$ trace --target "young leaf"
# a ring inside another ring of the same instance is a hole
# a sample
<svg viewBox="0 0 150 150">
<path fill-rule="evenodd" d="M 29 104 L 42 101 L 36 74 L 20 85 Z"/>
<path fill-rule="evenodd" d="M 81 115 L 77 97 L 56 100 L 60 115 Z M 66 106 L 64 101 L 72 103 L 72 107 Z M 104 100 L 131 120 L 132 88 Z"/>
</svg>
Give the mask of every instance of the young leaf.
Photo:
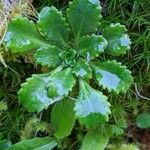
<svg viewBox="0 0 150 150">
<path fill-rule="evenodd" d="M 9 148 L 7 149 L 10 150 L 52 150 L 57 144 L 56 140 L 52 139 L 54 138 L 47 137 L 43 137 L 45 138 L 34 138 L 30 140 L 24 140 L 20 142 L 15 144 Z"/>
<path fill-rule="evenodd" d="M 75 58 L 77 53 L 76 50 L 75 50 L 71 48 L 69 48 L 69 49 L 61 51 L 61 53 L 59 53 L 60 58 L 62 59 L 64 67 L 65 66 L 70 66 L 70 67 L 75 65 L 76 63 L 76 59 Z"/>
<path fill-rule="evenodd" d="M 62 15 L 62 13 L 57 10 L 54 6 L 50 7 L 44 7 L 40 13 L 39 14 L 39 19 L 37 23 L 39 29 L 42 34 L 48 38 L 48 40 L 49 40 L 55 43 L 62 44 L 64 46 L 68 39 L 68 26 L 65 21 L 65 20 Z"/>
<path fill-rule="evenodd" d="M 73 74 L 74 72 L 76 76 L 79 77 L 85 78 L 89 79 L 92 78 L 92 72 L 91 68 L 90 68 L 88 63 L 85 61 L 83 60 L 85 59 L 79 59 L 76 66 L 74 67 L 73 72 Z"/>
<path fill-rule="evenodd" d="M 75 84 L 75 80 L 72 74 L 72 69 L 70 68 L 68 68 L 62 71 L 58 72 L 56 72 L 52 73 L 50 79 L 51 77 L 50 81 L 47 86 L 48 92 L 48 96 L 52 98 L 61 99 L 65 96 L 69 95 L 68 94 L 72 89 L 72 88 Z"/>
<path fill-rule="evenodd" d="M 69 99 L 64 99 L 63 101 L 59 102 L 56 104 L 55 105 L 52 110 L 51 117 L 51 121 L 52 125 L 55 130 L 55 136 L 58 138 L 62 138 L 69 135 L 70 134 L 74 124 L 75 120 L 75 112 L 73 111 L 74 105 L 74 101 L 73 101 Z"/>
<path fill-rule="evenodd" d="M 106 88 L 110 91 L 115 91 L 116 93 L 125 92 L 128 90 L 133 80 L 132 75 L 131 77 L 131 72 L 128 70 L 127 70 L 125 66 L 121 66 L 121 64 L 116 62 L 117 61 L 108 61 L 104 62 L 97 62 L 95 63 L 93 68 L 95 73 L 96 79 L 97 80 L 99 85 L 102 86 L 103 86 L 104 90 Z"/>
<path fill-rule="evenodd" d="M 101 17 L 100 13 L 101 9 L 100 5 L 99 0 L 73 0 L 73 2 L 70 2 L 69 8 L 67 10 L 67 15 L 75 37 L 78 36 L 88 33 L 90 33 L 95 32 L 98 26 L 99 26 L 99 22 Z M 92 13 L 91 11 L 92 9 Z"/>
<path fill-rule="evenodd" d="M 41 47 L 46 45 L 47 46 L 49 45 L 43 38 L 38 31 L 35 24 L 31 21 L 24 17 L 21 17 L 21 16 L 14 19 L 9 23 L 8 30 L 5 37 L 6 47 L 8 47 L 11 51 L 11 52 L 15 53 L 19 53 L 26 52 L 31 50 L 35 50 Z"/>
<path fill-rule="evenodd" d="M 26 83 L 22 84 L 22 87 L 18 93 L 19 97 L 19 102 L 29 110 L 27 111 L 34 112 L 39 112 L 43 109 L 47 107 L 51 104 L 55 102 L 53 99 L 48 97 L 48 94 L 47 85 L 50 80 L 50 74 L 43 74 L 39 75 L 34 75 L 30 78 L 28 78 Z"/>
<path fill-rule="evenodd" d="M 89 131 L 85 137 L 83 141 L 83 143 L 81 149 L 82 150 L 104 150 L 106 147 L 109 140 L 109 137 L 104 134 L 98 130 L 93 130 L 95 131 Z"/>
<path fill-rule="evenodd" d="M 145 113 L 138 115 L 138 117 L 136 119 L 137 126 L 140 128 L 150 128 L 150 114 L 146 113 Z"/>
<path fill-rule="evenodd" d="M 108 46 L 106 50 L 106 52 L 107 52 L 113 55 L 117 55 L 116 56 L 125 54 L 130 48 L 131 42 L 128 35 L 127 35 L 125 26 L 118 23 L 116 24 L 111 24 L 110 26 L 106 27 L 102 33 L 102 34 L 106 39 L 108 42 Z"/>
<path fill-rule="evenodd" d="M 100 53 L 104 52 L 104 48 L 105 49 L 107 45 L 107 41 L 102 37 L 104 36 L 98 35 L 94 35 L 94 34 L 90 36 L 84 36 L 81 40 L 79 46 L 80 52 L 80 56 L 82 56 L 88 60 L 86 61 L 89 61 L 94 58 L 98 56 L 99 56 Z"/>
<path fill-rule="evenodd" d="M 36 51 L 35 50 L 34 57 L 37 63 L 42 65 L 45 66 L 43 65 L 50 67 L 54 67 L 59 65 L 60 63 L 60 57 L 57 55 L 60 53 L 60 49 L 55 46 L 51 46 L 47 47 L 43 47 L 39 49 Z"/>
<path fill-rule="evenodd" d="M 100 92 L 96 90 L 91 87 L 90 86 L 86 81 L 80 80 L 80 92 L 78 97 L 78 101 L 76 101 L 75 106 L 76 115 L 80 118 L 84 118 L 89 116 L 90 115 L 94 113 L 106 116 L 110 113 L 110 108 L 109 110 L 110 104 L 107 100 L 107 97 L 105 96 Z M 98 122 L 100 121 L 98 120 L 97 120 Z M 92 118 L 91 121 L 93 120 Z M 89 123 L 89 120 L 88 121 Z"/>
</svg>

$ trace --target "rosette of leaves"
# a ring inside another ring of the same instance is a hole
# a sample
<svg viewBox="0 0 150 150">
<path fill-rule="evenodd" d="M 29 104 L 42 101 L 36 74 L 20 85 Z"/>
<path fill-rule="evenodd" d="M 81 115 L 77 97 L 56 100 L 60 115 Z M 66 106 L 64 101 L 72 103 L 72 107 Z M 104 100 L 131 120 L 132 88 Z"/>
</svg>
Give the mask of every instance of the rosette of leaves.
<svg viewBox="0 0 150 150">
<path fill-rule="evenodd" d="M 49 105 L 55 104 L 52 110 L 51 119 L 53 125 L 56 131 L 55 135 L 62 138 L 70 133 L 76 118 L 79 119 L 80 123 L 89 128 L 97 127 L 102 122 L 108 120 L 108 115 L 111 113 L 110 108 L 110 104 L 107 97 L 100 91 L 93 88 L 90 83 L 91 80 L 96 81 L 96 84 L 110 92 L 112 91 L 118 94 L 121 92 L 126 92 L 130 86 L 132 82 L 131 72 L 115 60 L 102 61 L 99 57 L 104 52 L 114 56 L 119 56 L 125 54 L 130 48 L 131 43 L 124 26 L 118 23 L 116 24 L 112 24 L 103 29 L 100 35 L 95 34 L 99 27 L 101 18 L 101 7 L 98 0 L 74 0 L 70 2 L 69 7 L 64 15 L 54 7 L 44 7 L 39 14 L 38 19 L 36 23 L 22 16 L 17 17 L 11 21 L 8 27 L 8 31 L 5 38 L 7 48 L 11 50 L 12 53 L 26 53 L 32 50 L 35 61 L 40 65 L 49 67 L 54 70 L 47 73 L 39 74 L 35 74 L 24 83 L 18 93 L 19 97 L 19 102 L 31 112 L 39 112 L 44 109 L 48 108 Z M 77 97 L 72 98 L 73 88 L 75 85 L 79 85 L 79 93 Z"/>
</svg>

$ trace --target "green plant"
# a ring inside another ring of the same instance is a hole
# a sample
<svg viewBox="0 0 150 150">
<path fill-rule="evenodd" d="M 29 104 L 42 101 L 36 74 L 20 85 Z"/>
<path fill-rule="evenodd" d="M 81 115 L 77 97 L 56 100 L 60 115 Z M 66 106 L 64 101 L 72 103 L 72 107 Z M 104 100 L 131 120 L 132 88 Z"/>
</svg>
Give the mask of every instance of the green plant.
<svg viewBox="0 0 150 150">
<path fill-rule="evenodd" d="M 9 23 L 8 30 L 5 37 L 6 47 L 11 50 L 12 53 L 25 53 L 31 51 L 37 63 L 49 68 L 49 72 L 41 74 L 36 74 L 27 79 L 26 83 L 22 84 L 22 87 L 18 93 L 19 97 L 19 102 L 27 108 L 31 112 L 39 112 L 49 107 L 49 105 L 56 104 L 52 109 L 51 118 L 51 123 L 55 131 L 55 136 L 59 139 L 69 135 L 72 129 L 76 119 L 78 119 L 80 123 L 90 129 L 95 129 L 91 134 L 91 130 L 86 136 L 82 148 L 84 150 L 88 143 L 94 141 L 94 136 L 101 140 L 102 134 L 97 128 L 99 125 L 108 121 L 109 114 L 111 113 L 110 108 L 110 104 L 107 97 L 101 92 L 91 87 L 91 82 L 94 83 L 95 87 L 101 87 L 98 89 L 106 89 L 110 92 L 113 92 L 118 94 L 122 92 L 126 92 L 129 88 L 132 82 L 131 72 L 115 60 L 105 60 L 100 54 L 104 53 L 116 56 L 124 55 L 130 48 L 131 43 L 124 26 L 118 23 L 107 26 L 102 30 L 100 35 L 95 34 L 98 28 L 99 28 L 101 16 L 100 14 L 101 8 L 98 0 L 75 0 L 69 4 L 67 11 L 67 20 L 63 17 L 62 13 L 58 11 L 55 7 L 45 7 L 39 14 L 39 19 L 36 23 L 22 16 L 18 16 Z M 95 143 L 97 147 L 105 147 L 108 141 L 107 135 L 100 143 Z M 75 93 L 79 90 L 79 94 Z"/>
<path fill-rule="evenodd" d="M 136 119 L 136 123 L 139 128 L 149 128 L 150 126 L 150 114 L 148 113 L 141 113 L 143 114 L 139 114 Z"/>
<path fill-rule="evenodd" d="M 34 138 L 30 140 L 24 140 L 14 145 L 13 144 L 12 146 L 10 141 L 3 140 L 5 141 L 0 141 L 0 146 L 1 150 L 28 150 L 26 149 L 35 150 L 48 150 L 48 149 L 50 150 L 56 146 L 57 145 L 56 141 L 52 138 L 48 137 L 40 138 L 36 137 L 38 138 Z"/>
</svg>

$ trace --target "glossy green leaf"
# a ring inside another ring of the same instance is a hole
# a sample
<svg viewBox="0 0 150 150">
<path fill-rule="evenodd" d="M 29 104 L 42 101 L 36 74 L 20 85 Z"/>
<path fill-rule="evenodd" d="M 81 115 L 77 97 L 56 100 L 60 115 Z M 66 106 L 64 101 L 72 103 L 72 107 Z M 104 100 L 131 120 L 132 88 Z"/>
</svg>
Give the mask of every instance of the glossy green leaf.
<svg viewBox="0 0 150 150">
<path fill-rule="evenodd" d="M 95 32 L 98 26 L 99 26 L 99 22 L 101 17 L 100 12 L 101 12 L 101 8 L 100 5 L 99 0 L 73 0 L 73 2 L 70 2 L 69 8 L 67 10 L 67 15 L 74 34 L 76 36 L 80 36 L 80 34 L 83 35 L 83 34 Z"/>
<path fill-rule="evenodd" d="M 89 131 L 86 135 L 83 141 L 83 143 L 81 149 L 82 150 L 104 150 L 106 147 L 109 140 L 109 137 L 104 134 L 102 134 L 102 132 L 98 130 L 93 130 L 95 131 Z"/>
<path fill-rule="evenodd" d="M 47 46 L 49 45 L 43 38 L 38 31 L 35 24 L 31 21 L 24 17 L 21 17 L 21 16 L 14 19 L 9 23 L 8 30 L 5 37 L 6 46 L 11 50 L 11 52 L 15 53 L 19 53 L 26 52 L 32 50 L 36 50 L 36 49 L 46 45 Z"/>
<path fill-rule="evenodd" d="M 146 113 L 143 113 L 139 115 L 138 116 L 136 119 L 136 123 L 139 128 L 150 128 L 150 114 Z"/>
<path fill-rule="evenodd" d="M 43 109 L 47 107 L 51 104 L 55 102 L 55 100 L 51 98 L 48 97 L 48 91 L 47 86 L 50 80 L 50 74 L 42 74 L 40 75 L 34 75 L 30 78 L 27 79 L 26 83 L 22 84 L 22 87 L 18 93 L 19 97 L 19 102 L 29 110 L 27 111 L 34 112 L 39 112 Z"/>
<path fill-rule="evenodd" d="M 34 75 L 30 78 L 28 78 L 26 83 L 22 84 L 22 87 L 18 93 L 19 97 L 19 102 L 23 105 L 31 112 L 39 112 L 45 108 L 46 108 L 51 104 L 52 104 L 57 101 L 62 99 L 65 95 L 67 95 L 74 85 L 75 84 L 75 80 L 73 77 L 71 69 L 70 70 L 69 68 L 62 71 L 59 70 L 59 69 L 50 73 L 38 75 Z"/>
<path fill-rule="evenodd" d="M 130 71 L 126 69 L 126 67 L 121 65 L 121 63 L 117 63 L 116 61 L 108 61 L 104 62 L 99 62 L 95 63 L 93 68 L 95 73 L 96 79 L 97 80 L 99 85 L 102 86 L 103 86 L 104 90 L 106 88 L 110 91 L 115 91 L 116 93 L 125 92 L 128 90 L 133 80 L 132 76 Z"/>
<path fill-rule="evenodd" d="M 44 7 L 39 14 L 39 19 L 37 23 L 39 29 L 42 34 L 47 37 L 47 39 L 55 43 L 55 44 L 58 43 L 63 45 L 63 47 L 66 43 L 64 42 L 67 42 L 68 38 L 68 25 L 67 25 L 65 20 L 62 15 L 62 13 L 57 10 L 54 6 L 50 7 Z"/>
<path fill-rule="evenodd" d="M 90 86 L 86 81 L 80 80 L 80 92 L 78 98 L 78 99 L 75 104 L 75 108 L 76 114 L 80 119 L 83 118 L 89 117 L 89 115 L 94 114 L 98 114 L 106 116 L 108 116 L 109 113 L 110 115 L 110 104 L 107 100 L 107 97 L 105 96 L 100 92 L 96 90 L 91 87 Z M 98 122 L 100 121 L 98 120 L 97 120 Z M 91 121 L 93 120 L 92 118 Z M 89 123 L 89 120 L 88 121 Z M 86 125 L 86 122 L 85 123 Z"/>
<path fill-rule="evenodd" d="M 61 60 L 60 62 L 60 58 L 58 54 L 60 53 L 60 49 L 54 46 L 50 46 L 48 47 L 43 47 L 39 49 L 34 53 L 34 57 L 37 63 L 43 65 L 43 66 L 54 67 L 60 64 Z"/>
<path fill-rule="evenodd" d="M 91 113 L 91 114 L 85 117 L 83 117 L 79 118 L 80 125 L 81 124 L 85 126 L 85 127 L 89 129 L 93 129 L 99 126 L 99 125 L 104 123 L 108 121 L 108 116 L 100 114 L 101 113 Z"/>
<path fill-rule="evenodd" d="M 94 58 L 98 56 L 99 56 L 100 53 L 104 52 L 104 48 L 105 49 L 107 45 L 107 41 L 102 37 L 104 36 L 98 35 L 94 35 L 94 34 L 90 36 L 86 36 L 81 39 L 79 47 L 80 51 L 80 56 L 82 56 L 88 60 L 86 61 L 89 61 Z"/>
<path fill-rule="evenodd" d="M 108 42 L 108 46 L 106 50 L 106 52 L 107 52 L 113 55 L 122 55 L 126 53 L 130 48 L 131 42 L 129 37 L 126 32 L 127 31 L 124 25 L 120 25 L 119 23 L 115 24 L 111 24 L 110 26 L 106 27 L 102 33 L 102 34 L 106 39 Z"/>
<path fill-rule="evenodd" d="M 72 69 L 70 68 L 68 68 L 64 70 L 59 72 L 54 72 L 56 73 L 51 74 L 50 81 L 47 86 L 48 92 L 48 96 L 52 98 L 58 99 L 62 99 L 63 97 L 68 95 L 68 94 L 72 89 L 72 88 L 75 84 L 75 80 L 72 74 Z"/>
<path fill-rule="evenodd" d="M 75 112 L 73 111 L 74 105 L 74 101 L 69 99 L 64 99 L 63 101 L 59 102 L 56 104 L 55 105 L 52 110 L 51 117 L 51 122 L 52 126 L 55 130 L 55 136 L 58 138 L 62 138 L 69 135 L 70 134 L 74 124 L 75 120 Z"/>
<path fill-rule="evenodd" d="M 73 70 L 73 74 L 74 72 L 76 76 L 79 77 L 85 78 L 89 79 L 92 78 L 92 71 L 90 67 L 89 68 L 89 64 L 85 61 L 83 60 L 85 59 L 79 59 L 76 65 Z"/>
<path fill-rule="evenodd" d="M 7 150 L 10 146 L 11 148 L 12 143 L 11 142 L 7 140 L 2 140 L 4 141 L 0 141 L 0 150 Z"/>
<path fill-rule="evenodd" d="M 15 144 L 8 149 L 9 150 L 52 150 L 57 144 L 57 143 L 53 138 L 47 137 L 43 137 L 45 138 L 35 138 L 28 140 L 24 140 L 20 142 Z"/>
</svg>

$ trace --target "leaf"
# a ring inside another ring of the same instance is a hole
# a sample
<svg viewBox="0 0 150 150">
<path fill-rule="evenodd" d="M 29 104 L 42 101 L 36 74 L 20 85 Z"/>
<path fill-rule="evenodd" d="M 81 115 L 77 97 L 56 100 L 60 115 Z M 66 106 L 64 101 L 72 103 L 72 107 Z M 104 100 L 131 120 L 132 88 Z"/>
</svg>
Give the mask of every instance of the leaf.
<svg viewBox="0 0 150 150">
<path fill-rule="evenodd" d="M 24 17 L 21 16 L 14 19 L 9 23 L 8 30 L 5 37 L 6 47 L 10 49 L 12 53 L 20 53 L 27 52 L 31 50 L 35 50 L 39 48 L 44 46 L 48 46 L 49 45 L 43 38 L 38 31 L 35 24 L 31 21 Z"/>
<path fill-rule="evenodd" d="M 94 58 L 98 56 L 99 56 L 100 53 L 104 52 L 104 48 L 105 49 L 107 45 L 107 41 L 102 37 L 104 36 L 98 35 L 94 35 L 94 34 L 90 36 L 85 36 L 81 39 L 79 47 L 80 51 L 80 56 L 82 56 L 88 60 L 86 61 L 89 61 Z"/>
<path fill-rule="evenodd" d="M 55 105 L 52 110 L 51 117 L 51 122 L 52 126 L 55 130 L 55 136 L 58 138 L 62 138 L 68 136 L 70 134 L 74 124 L 75 120 L 75 112 L 73 111 L 74 105 L 74 101 L 73 101 L 69 99 L 64 99 L 63 101 L 59 102 L 56 104 Z"/>
<path fill-rule="evenodd" d="M 13 144 L 11 142 L 7 140 L 2 140 L 4 141 L 0 141 L 0 150 L 6 150 Z"/>
<path fill-rule="evenodd" d="M 136 123 L 139 128 L 150 128 L 150 114 L 146 113 L 143 113 L 139 115 L 138 116 L 136 119 Z"/>
<path fill-rule="evenodd" d="M 57 10 L 54 6 L 50 7 L 44 7 L 39 14 L 39 19 L 37 23 L 39 29 L 42 34 L 47 37 L 47 39 L 53 42 L 58 44 L 62 44 L 63 46 L 66 44 L 64 43 L 68 41 L 68 34 L 69 34 L 68 30 L 68 26 L 66 22 L 65 18 L 63 18 L 62 13 Z"/>
<path fill-rule="evenodd" d="M 48 137 L 43 137 L 45 138 L 35 138 L 28 140 L 24 140 L 20 142 L 15 144 L 8 149 L 9 150 L 51 150 L 57 145 L 56 141 L 52 138 Z"/>
<path fill-rule="evenodd" d="M 75 37 L 78 36 L 88 33 L 90 33 L 95 32 L 98 26 L 99 26 L 99 22 L 101 17 L 100 13 L 101 9 L 100 4 L 98 0 L 73 0 L 73 2 L 70 2 L 69 8 L 67 10 L 67 15 Z"/>
<path fill-rule="evenodd" d="M 76 111 L 76 114 L 79 119 L 84 119 L 85 126 L 86 125 L 89 126 L 91 126 L 87 123 L 90 122 L 88 118 L 89 116 L 96 113 L 96 114 L 100 114 L 100 115 L 105 116 L 107 117 L 110 112 L 110 108 L 109 110 L 110 104 L 107 100 L 107 97 L 105 96 L 100 92 L 96 90 L 91 87 L 90 86 L 86 81 L 80 80 L 80 92 L 78 97 L 78 101 L 76 101 L 74 110 Z M 97 117 L 98 115 L 94 115 L 92 116 Z M 92 122 L 93 120 L 93 118 L 90 117 L 91 119 Z M 93 123 L 97 125 L 97 122 Z M 101 120 L 97 120 L 99 123 L 100 121 Z M 88 121 L 86 122 L 85 122 L 86 120 Z M 85 119 L 83 118 L 87 118 Z M 95 120 L 96 122 L 96 118 Z"/>
<path fill-rule="evenodd" d="M 86 81 L 80 80 L 80 92 L 78 98 L 78 100 L 75 105 L 76 105 L 75 108 L 77 115 L 77 116 L 84 117 L 85 117 L 92 113 L 99 113 L 103 115 L 106 115 L 110 113 L 109 105 L 110 106 L 109 102 L 107 102 L 107 97 L 105 96 L 100 92 L 96 90 L 91 87 L 90 86 Z"/>
<path fill-rule="evenodd" d="M 106 27 L 102 33 L 102 34 L 106 39 L 108 42 L 108 46 L 106 50 L 106 52 L 107 52 L 113 55 L 117 55 L 116 56 L 125 54 L 130 48 L 131 42 L 129 37 L 126 32 L 127 31 L 124 25 L 122 25 L 118 23 L 116 24 L 111 24 L 110 26 Z"/>
<path fill-rule="evenodd" d="M 90 68 L 88 63 L 83 60 L 85 59 L 79 59 L 76 65 L 73 70 L 73 74 L 74 72 L 76 76 L 79 77 L 85 78 L 89 79 L 92 78 L 92 72 L 91 68 Z"/>
<path fill-rule="evenodd" d="M 60 63 L 60 58 L 58 54 L 60 53 L 60 49 L 54 46 L 51 46 L 47 47 L 43 47 L 39 49 L 34 53 L 34 57 L 37 63 L 43 65 L 43 66 L 54 67 L 59 65 Z"/>
<path fill-rule="evenodd" d="M 102 86 L 103 86 L 104 90 L 106 88 L 110 91 L 115 91 L 116 93 L 125 92 L 128 90 L 133 80 L 132 76 L 130 71 L 126 69 L 126 67 L 121 65 L 121 63 L 117 63 L 116 61 L 108 61 L 104 62 L 99 62 L 95 63 L 93 68 L 95 73 L 96 79 L 97 80 L 99 85 Z"/>
<path fill-rule="evenodd" d="M 70 66 L 71 67 L 75 65 L 76 61 L 76 59 L 75 58 L 77 53 L 76 50 L 69 48 L 71 49 L 69 49 L 62 51 L 61 52 L 59 55 L 60 57 L 63 61 L 63 65 L 66 66 Z"/>
<path fill-rule="evenodd" d="M 34 112 L 39 112 L 50 105 L 51 104 L 55 102 L 53 98 L 48 97 L 48 93 L 47 86 L 50 80 L 50 74 L 42 74 L 38 75 L 34 75 L 30 78 L 27 79 L 26 83 L 22 84 L 22 88 L 20 89 L 18 93 L 19 97 L 19 102 L 29 110 L 27 111 Z"/>
<path fill-rule="evenodd" d="M 98 130 L 93 130 L 95 131 L 89 131 L 85 137 L 83 141 L 83 143 L 81 149 L 82 150 L 104 150 L 106 147 L 109 140 L 109 137 L 104 134 Z"/>
<path fill-rule="evenodd" d="M 27 108 L 28 108 L 28 111 L 33 112 L 39 112 L 50 105 L 57 101 L 62 99 L 63 97 L 67 95 L 74 85 L 75 83 L 75 79 L 73 78 L 71 68 L 70 70 L 69 68 L 62 71 L 59 71 L 62 69 L 57 69 L 50 73 L 37 75 L 34 75 L 30 78 L 28 78 L 26 83 L 22 84 L 22 87 L 18 93 L 19 97 L 19 102 Z"/>
<path fill-rule="evenodd" d="M 92 113 L 86 117 L 83 117 L 79 118 L 79 120 L 80 124 L 85 126 L 86 128 L 91 129 L 98 127 L 99 125 L 104 123 L 108 121 L 108 116 L 97 113 Z"/>
<path fill-rule="evenodd" d="M 72 89 L 72 88 L 75 84 L 75 80 L 72 74 L 72 69 L 70 68 L 68 68 L 64 70 L 59 72 L 53 72 L 55 73 L 51 74 L 50 81 L 47 86 L 48 90 L 48 93 L 49 97 L 56 99 L 61 99 L 65 96 L 69 95 L 68 94 Z"/>
</svg>

